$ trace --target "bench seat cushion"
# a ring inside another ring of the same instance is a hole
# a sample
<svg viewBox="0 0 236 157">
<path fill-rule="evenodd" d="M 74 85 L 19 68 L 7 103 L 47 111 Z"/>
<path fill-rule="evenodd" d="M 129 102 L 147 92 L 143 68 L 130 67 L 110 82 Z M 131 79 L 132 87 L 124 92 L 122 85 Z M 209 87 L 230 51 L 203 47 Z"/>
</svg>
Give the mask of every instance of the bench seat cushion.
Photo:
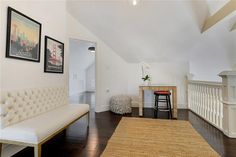
<svg viewBox="0 0 236 157">
<path fill-rule="evenodd" d="M 73 104 L 69 105 L 65 105 L 40 115 L 21 122 L 7 127 L 3 129 L 0 129 L 0 139 L 5 140 L 9 140 L 23 142 L 28 143 L 37 144 L 44 140 L 46 138 L 70 123 L 74 120 L 78 118 L 83 115 L 89 111 L 89 105 L 87 104 Z"/>
</svg>

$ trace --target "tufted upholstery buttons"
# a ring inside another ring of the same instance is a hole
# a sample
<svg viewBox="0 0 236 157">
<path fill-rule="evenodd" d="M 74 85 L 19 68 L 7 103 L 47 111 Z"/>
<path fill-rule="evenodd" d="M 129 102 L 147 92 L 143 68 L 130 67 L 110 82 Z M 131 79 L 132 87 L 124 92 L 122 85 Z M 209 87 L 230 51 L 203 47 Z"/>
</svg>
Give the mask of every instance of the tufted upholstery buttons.
<svg viewBox="0 0 236 157">
<path fill-rule="evenodd" d="M 4 128 L 5 127 L 33 117 L 48 111 L 63 105 L 66 105 L 68 101 L 68 93 L 67 88 L 63 87 L 51 87 L 53 88 L 31 89 L 17 91 L 3 92 L 2 102 L 0 104 L 0 128 Z"/>
</svg>

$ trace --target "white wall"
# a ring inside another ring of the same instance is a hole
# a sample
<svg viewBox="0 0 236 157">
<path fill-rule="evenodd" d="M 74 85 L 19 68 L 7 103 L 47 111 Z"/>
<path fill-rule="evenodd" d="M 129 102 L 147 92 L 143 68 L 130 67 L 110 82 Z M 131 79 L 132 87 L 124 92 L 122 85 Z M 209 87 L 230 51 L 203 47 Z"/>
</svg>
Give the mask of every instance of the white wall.
<svg viewBox="0 0 236 157">
<path fill-rule="evenodd" d="M 70 54 L 69 59 L 70 57 L 69 70 L 69 92 L 70 96 L 73 95 L 78 95 L 78 93 L 81 93 L 86 91 L 87 90 L 86 87 L 87 83 L 86 72 L 87 68 L 95 62 L 95 54 L 92 53 L 88 51 L 88 47 L 92 46 L 96 46 L 96 44 L 92 42 L 75 39 L 69 39 L 69 50 Z"/>
<path fill-rule="evenodd" d="M 65 1 L 61 0 L 61 1 L 29 1 L 20 0 L 22 1 L 12 0 L 4 0 L 0 2 L 0 35 L 1 33 L 0 50 L 0 89 L 5 90 L 28 88 L 36 87 L 55 86 L 68 86 L 68 49 L 66 35 L 66 8 Z M 7 13 L 7 7 L 10 6 L 19 11 L 34 19 L 42 24 L 41 50 L 40 59 L 42 60 L 38 63 L 27 61 L 5 58 L 6 29 Z M 64 43 L 65 43 L 64 74 L 56 74 L 44 73 L 44 35 L 50 36 Z M 18 150 L 23 148 L 22 147 L 10 146 L 3 150 L 3 157 L 13 156 L 11 155 Z"/>
<path fill-rule="evenodd" d="M 2 41 L 1 52 L 0 56 L 1 76 L 1 89 L 4 90 L 14 89 L 21 88 L 40 87 L 47 86 L 60 86 L 68 84 L 68 50 L 66 36 L 66 11 L 65 2 L 62 1 L 58 2 L 53 2 L 47 1 L 42 2 L 36 1 L 33 2 L 29 1 L 17 1 L 11 0 L 7 1 L 5 0 L 1 2 L 1 24 L 0 22 L 2 28 L 0 33 L 2 37 Z M 41 61 L 38 63 L 27 61 L 5 58 L 5 47 L 6 39 L 5 41 L 6 32 L 7 10 L 8 5 L 34 19 L 42 24 L 41 50 L 41 56 L 40 54 Z M 47 35 L 57 39 L 65 44 L 65 54 L 64 74 L 56 74 L 44 73 L 44 35 Z"/>
<path fill-rule="evenodd" d="M 97 112 L 107 110 L 109 109 L 109 101 L 111 96 L 118 94 L 126 94 L 127 92 L 127 79 L 124 74 L 126 73 L 127 63 L 111 49 L 101 40 L 93 34 L 86 28 L 82 25 L 73 17 L 68 13 L 67 16 L 67 22 L 68 26 L 67 28 L 68 38 L 85 40 L 95 42 L 97 43 L 96 60 L 96 110 Z"/>
<path fill-rule="evenodd" d="M 201 29 L 206 19 L 209 15 L 208 8 L 211 12 L 211 16 L 213 14 L 212 10 L 216 11 L 217 8 L 222 7 L 224 1 L 211 1 L 213 6 L 205 6 L 203 1 L 189 1 L 193 5 L 188 9 L 191 9 L 189 13 L 192 14 L 192 23 L 195 23 L 199 25 L 198 33 L 195 33 L 195 39 L 193 43 L 190 48 L 186 50 L 187 57 L 190 63 L 190 73 L 194 74 L 193 80 L 212 81 L 221 81 L 221 78 L 217 75 L 221 72 L 225 70 L 231 70 L 236 60 L 236 46 L 235 48 L 236 43 L 235 32 L 230 32 L 230 23 L 235 21 L 233 19 L 234 14 L 229 15 L 224 19 L 203 33 L 200 33 L 200 29 Z"/>
<path fill-rule="evenodd" d="M 232 53 L 232 66 L 235 71 L 236 69 L 236 30 L 235 30 L 232 32 L 234 36 L 234 40 L 233 38 L 234 42 L 234 51 Z"/>
<path fill-rule="evenodd" d="M 0 94 L 2 91 L 2 71 L 3 71 L 1 63 L 2 61 L 2 55 L 3 51 L 2 53 L 3 47 L 3 41 L 1 37 L 0 40 Z M 3 25 L 2 24 L 4 19 L 6 20 L 6 18 L 4 18 L 1 17 L 3 8 L 1 1 L 0 4 L 0 18 L 1 16 L 0 21 L 0 31 L 3 30 Z"/>
<path fill-rule="evenodd" d="M 186 76 L 189 72 L 189 64 L 186 62 L 160 62 L 158 63 L 148 63 L 150 66 L 149 74 L 151 75 L 151 82 L 152 84 L 169 85 L 176 85 L 177 87 L 177 98 L 178 108 L 185 108 L 187 107 L 186 98 Z M 142 75 L 141 69 L 141 65 L 136 63 L 131 64 L 130 62 L 129 66 L 128 81 L 128 93 L 136 97 L 135 104 L 132 104 L 136 106 L 138 101 L 137 98 L 139 90 L 138 91 L 138 86 L 143 83 L 141 79 Z M 154 103 L 154 96 L 152 91 L 146 91 L 144 99 L 145 107 L 152 107 Z"/>
<path fill-rule="evenodd" d="M 68 43 L 69 38 L 86 40 L 98 43 L 97 44 L 96 59 L 96 106 L 96 111 L 103 111 L 108 109 L 110 96 L 121 94 L 128 94 L 138 96 L 138 87 L 141 82 L 140 76 L 141 72 L 140 66 L 137 64 L 131 64 L 126 62 L 112 49 L 80 23 L 66 11 L 66 6 L 64 1 L 29 1 L 5 0 L 0 3 L 1 14 L 0 17 L 0 33 L 3 38 L 0 39 L 0 52 L 1 50 L 0 59 L 0 90 L 6 90 L 20 88 L 24 88 L 50 86 L 68 85 Z M 5 51 L 6 21 L 7 6 L 10 6 L 42 23 L 41 57 L 41 62 L 37 63 L 6 58 L 5 57 Z M 199 43 L 203 42 L 208 46 L 203 48 L 195 47 L 193 49 L 194 54 L 191 59 L 191 72 L 196 74 L 196 79 L 205 80 L 216 80 L 215 76 L 221 69 L 224 70 L 231 67 L 228 63 L 229 56 L 223 54 L 228 51 L 226 49 L 222 49 L 218 42 L 208 43 L 207 41 L 215 40 L 213 35 L 209 38 L 205 38 L 206 41 L 199 41 Z M 174 84 L 178 86 L 178 101 L 179 107 L 185 107 L 185 101 L 186 97 L 185 92 L 185 74 L 189 71 L 188 63 L 182 62 L 176 62 L 168 63 L 162 62 L 151 64 L 152 68 L 151 70 L 152 80 L 153 83 L 159 84 L 163 83 Z M 43 72 L 44 61 L 44 35 L 48 35 L 65 43 L 65 57 L 64 74 L 51 74 Z M 210 60 L 213 57 L 217 57 L 214 61 Z M 145 97 L 151 97 L 150 93 Z M 205 55 L 206 51 L 211 52 Z M 147 106 L 152 103 L 147 102 Z"/>
<path fill-rule="evenodd" d="M 215 33 L 214 28 L 213 28 L 203 34 L 201 40 L 193 46 L 189 52 L 190 54 L 190 73 L 194 74 L 193 80 L 214 81 L 221 81 L 221 78 L 217 75 L 221 72 L 225 70 L 230 70 L 233 68 L 233 64 L 236 52 L 233 44 L 223 44 L 224 39 L 225 40 L 229 40 L 233 41 L 233 38 L 229 38 L 232 36 L 226 38 L 225 36 L 232 33 L 227 30 L 222 29 L 218 29 L 223 33 Z M 224 36 L 225 33 L 226 35 Z"/>
<path fill-rule="evenodd" d="M 97 90 L 95 88 L 95 81 L 96 80 L 95 76 L 96 78 L 95 73 L 95 63 L 92 63 L 86 70 L 86 91 L 93 91 Z"/>
<path fill-rule="evenodd" d="M 141 70 L 140 66 L 137 64 L 128 63 L 119 56 L 112 50 L 101 40 L 93 34 L 86 28 L 82 25 L 73 17 L 68 13 L 67 17 L 68 29 L 68 37 L 75 39 L 80 39 L 95 42 L 97 43 L 96 62 L 96 89 L 97 107 L 96 111 L 101 111 L 108 110 L 109 102 L 110 97 L 117 94 L 127 94 L 132 95 L 138 97 L 138 87 L 142 82 L 140 78 Z M 153 83 L 158 84 L 168 83 L 169 84 L 174 84 L 178 86 L 178 107 L 182 108 L 186 108 L 186 96 L 185 92 L 186 80 L 186 76 L 189 72 L 189 64 L 186 62 L 162 62 L 151 64 L 152 66 Z M 146 106 L 149 107 L 151 106 L 152 96 L 150 93 L 146 95 Z"/>
<path fill-rule="evenodd" d="M 231 69 L 231 63 L 232 53 L 235 53 L 235 48 L 231 45 L 235 44 L 232 37 L 233 32 L 229 32 L 230 26 L 230 22 L 235 22 L 232 14 L 221 21 L 205 32 L 201 34 L 201 29 L 209 15 L 209 10 L 209 6 L 205 0 L 183 0 L 161 1 L 156 0 L 148 1 L 143 0 L 136 8 L 123 1 L 102 1 L 98 3 L 94 1 L 69 1 L 70 11 L 80 23 L 84 25 L 108 45 L 125 60 L 129 62 L 137 63 L 141 61 L 149 62 L 170 61 L 191 61 L 190 71 L 195 74 L 194 79 L 201 80 L 215 81 L 221 79 L 216 75 L 223 70 Z M 211 0 L 211 4 L 217 8 L 210 8 L 213 11 L 222 6 L 225 0 Z"/>
</svg>

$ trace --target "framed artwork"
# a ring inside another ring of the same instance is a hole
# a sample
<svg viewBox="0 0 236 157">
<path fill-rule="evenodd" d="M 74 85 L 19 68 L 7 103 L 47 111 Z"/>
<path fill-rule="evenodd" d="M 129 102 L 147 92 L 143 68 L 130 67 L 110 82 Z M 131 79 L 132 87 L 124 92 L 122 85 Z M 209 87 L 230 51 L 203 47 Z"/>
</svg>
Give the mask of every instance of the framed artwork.
<svg viewBox="0 0 236 157">
<path fill-rule="evenodd" d="M 45 37 L 45 59 L 44 72 L 55 73 L 63 73 L 64 67 L 64 44 L 61 42 L 50 37 L 46 36 Z"/>
<path fill-rule="evenodd" d="M 37 62 L 40 62 L 40 55 L 41 35 L 41 24 L 38 22 L 25 15 L 14 9 L 10 7 L 8 7 L 7 28 L 6 50 L 6 57 L 8 58 L 12 58 L 25 60 Z"/>
</svg>

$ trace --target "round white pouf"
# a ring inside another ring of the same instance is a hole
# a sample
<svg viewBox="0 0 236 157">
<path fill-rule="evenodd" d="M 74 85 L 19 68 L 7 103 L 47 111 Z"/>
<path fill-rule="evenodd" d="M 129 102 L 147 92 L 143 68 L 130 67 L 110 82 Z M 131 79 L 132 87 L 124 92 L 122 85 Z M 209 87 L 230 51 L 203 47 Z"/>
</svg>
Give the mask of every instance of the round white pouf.
<svg viewBox="0 0 236 157">
<path fill-rule="evenodd" d="M 122 95 L 118 95 L 116 96 L 112 96 L 110 100 L 110 111 L 111 111 L 118 114 L 123 114 L 130 113 L 132 112 L 131 103 L 131 98 L 128 96 Z"/>
</svg>

